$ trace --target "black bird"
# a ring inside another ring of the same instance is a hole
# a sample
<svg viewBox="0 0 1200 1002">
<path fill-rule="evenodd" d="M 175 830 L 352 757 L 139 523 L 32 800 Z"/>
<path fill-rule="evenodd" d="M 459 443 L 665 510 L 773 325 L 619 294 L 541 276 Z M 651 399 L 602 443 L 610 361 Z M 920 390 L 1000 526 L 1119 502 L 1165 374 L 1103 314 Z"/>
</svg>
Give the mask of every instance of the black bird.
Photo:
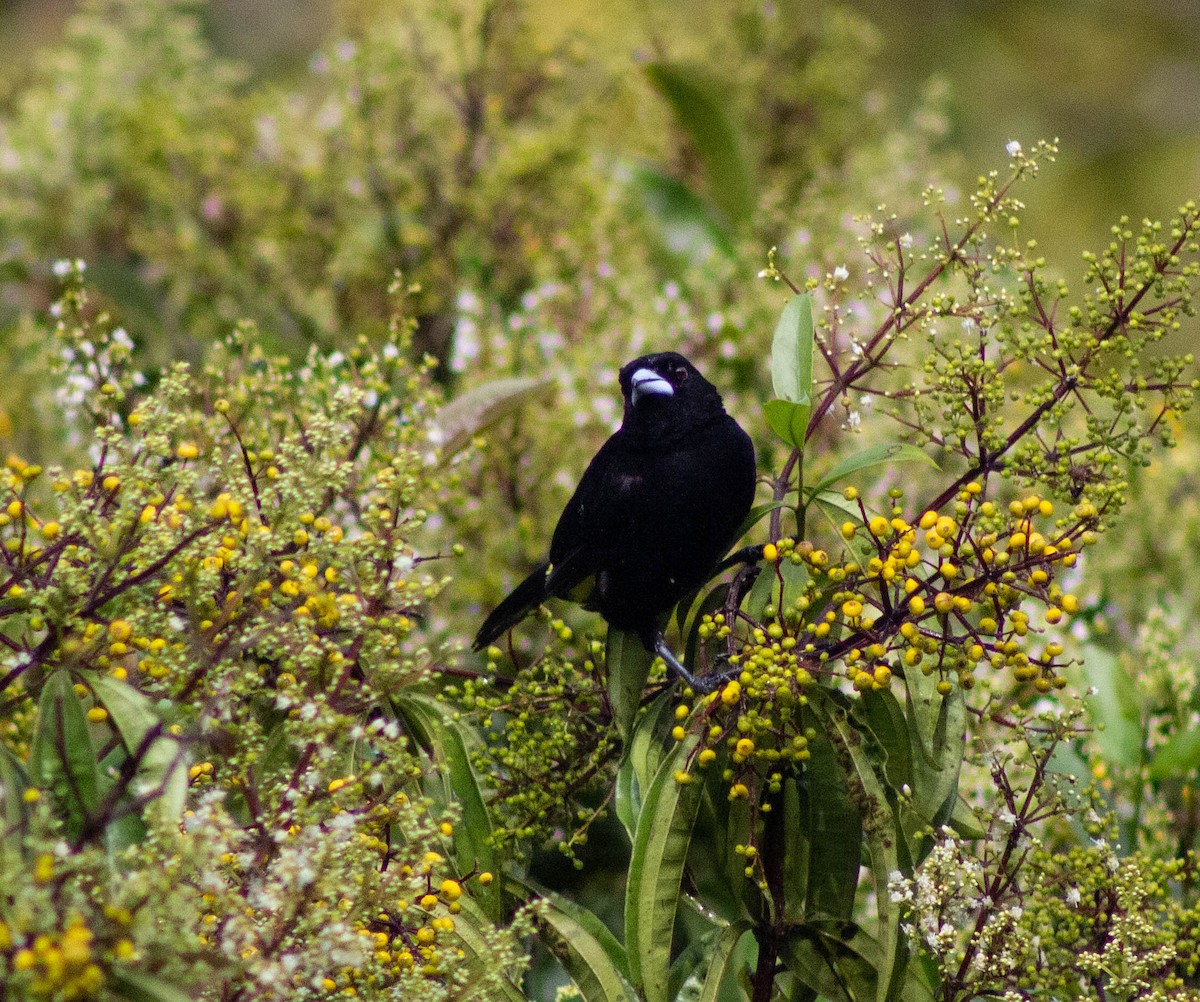
<svg viewBox="0 0 1200 1002">
<path fill-rule="evenodd" d="M 719 392 L 680 353 L 664 352 L 639 357 L 621 368 L 619 380 L 624 400 L 623 423 L 594 456 L 557 523 L 548 556 L 485 620 L 474 641 L 476 651 L 489 645 L 549 597 L 571 598 L 602 615 L 610 626 L 635 634 L 647 650 L 662 657 L 681 678 L 700 691 L 708 688 L 692 676 L 665 644 L 661 625 L 666 614 L 687 594 L 702 585 L 731 546 L 751 506 L 755 491 L 756 463 L 752 440 L 725 410 Z"/>
</svg>

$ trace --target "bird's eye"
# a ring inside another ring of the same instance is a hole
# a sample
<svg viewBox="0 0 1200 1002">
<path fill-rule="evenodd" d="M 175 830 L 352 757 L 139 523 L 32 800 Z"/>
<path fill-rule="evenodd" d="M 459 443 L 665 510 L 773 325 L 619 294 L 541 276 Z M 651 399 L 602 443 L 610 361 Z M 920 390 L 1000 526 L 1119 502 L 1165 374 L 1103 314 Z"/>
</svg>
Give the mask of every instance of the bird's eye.
<svg viewBox="0 0 1200 1002">
<path fill-rule="evenodd" d="M 676 378 L 677 382 L 682 383 L 686 381 L 688 377 L 688 370 L 681 366 L 676 366 L 673 371 L 673 373 Z"/>
</svg>

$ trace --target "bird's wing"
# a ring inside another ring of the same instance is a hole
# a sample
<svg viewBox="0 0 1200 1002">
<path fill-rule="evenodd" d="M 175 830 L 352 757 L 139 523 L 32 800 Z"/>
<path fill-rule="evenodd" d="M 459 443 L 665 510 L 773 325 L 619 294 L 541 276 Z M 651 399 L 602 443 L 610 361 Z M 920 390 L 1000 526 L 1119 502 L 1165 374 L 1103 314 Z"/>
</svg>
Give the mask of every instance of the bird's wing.
<svg viewBox="0 0 1200 1002">
<path fill-rule="evenodd" d="M 630 471 L 637 467 L 629 462 L 629 443 L 619 430 L 605 442 L 586 469 L 574 493 L 562 512 L 553 534 L 550 549 L 551 577 L 559 583 L 550 590 L 551 594 L 562 596 L 573 590 L 598 568 L 598 556 L 614 537 L 626 528 L 638 505 L 638 488 L 642 485 L 640 476 Z"/>
</svg>

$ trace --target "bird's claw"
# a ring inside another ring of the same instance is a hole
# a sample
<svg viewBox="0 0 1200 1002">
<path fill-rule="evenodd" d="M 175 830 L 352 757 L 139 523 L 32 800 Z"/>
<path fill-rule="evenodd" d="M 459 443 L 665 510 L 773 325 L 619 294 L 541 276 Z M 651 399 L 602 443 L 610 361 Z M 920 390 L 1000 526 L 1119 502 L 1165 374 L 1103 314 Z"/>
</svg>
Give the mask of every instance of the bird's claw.
<svg viewBox="0 0 1200 1002">
<path fill-rule="evenodd" d="M 713 671 L 699 677 L 687 669 L 668 647 L 664 639 L 660 635 L 655 638 L 654 652 L 666 662 L 669 670 L 695 692 L 700 695 L 709 695 L 740 674 L 741 668 L 733 666 L 723 671 Z M 718 664 L 729 662 L 730 654 L 719 654 L 716 660 Z"/>
</svg>

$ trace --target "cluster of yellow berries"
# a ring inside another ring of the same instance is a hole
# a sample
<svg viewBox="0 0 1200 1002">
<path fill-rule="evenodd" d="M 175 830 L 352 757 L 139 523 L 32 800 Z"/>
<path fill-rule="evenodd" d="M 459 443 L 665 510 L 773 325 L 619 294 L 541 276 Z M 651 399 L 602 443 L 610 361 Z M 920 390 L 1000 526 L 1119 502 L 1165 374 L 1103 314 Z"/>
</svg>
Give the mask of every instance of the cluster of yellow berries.
<svg viewBox="0 0 1200 1002">
<path fill-rule="evenodd" d="M 1052 501 L 1032 495 L 1003 507 L 981 499 L 982 486 L 972 481 L 959 495 L 952 514 L 927 511 L 912 525 L 893 508 L 892 518 L 864 513 L 860 522 L 844 521 L 839 534 L 848 543 L 858 540 L 857 551 L 839 562 L 808 542 L 782 539 L 763 548 L 767 571 L 788 564 L 803 567 L 803 576 L 778 571 L 778 599 L 763 610 L 764 625 L 753 629 L 749 642 L 760 665 L 765 642 L 775 647 L 764 655 L 798 660 L 811 670 L 833 673 L 838 662 L 856 691 L 887 688 L 894 673 L 912 669 L 941 673 L 940 691 L 949 692 L 951 674 L 967 688 L 973 683 L 973 666 L 985 660 L 995 668 L 1009 668 L 1018 682 L 1033 682 L 1042 692 L 1061 685 L 1053 668 L 1063 646 L 1053 642 L 1031 656 L 1024 639 L 1034 628 L 1021 602 L 1032 599 L 1044 605 L 1044 623 L 1057 625 L 1079 610 L 1079 601 L 1052 580 L 1057 568 L 1075 565 L 1079 549 L 1095 541 L 1096 508 L 1082 500 L 1069 515 L 1048 524 L 1056 513 Z M 701 639 L 720 635 L 715 623 L 701 625 Z M 845 498 L 857 502 L 857 491 L 848 489 Z"/>
<path fill-rule="evenodd" d="M 1079 601 L 1053 581 L 1057 568 L 1074 566 L 1081 548 L 1095 542 L 1096 509 L 1085 500 L 1057 520 L 1054 503 L 1033 494 L 1004 506 L 982 499 L 982 485 L 969 482 L 947 512 L 926 511 L 913 524 L 901 517 L 900 491 L 892 491 L 892 516 L 868 514 L 853 487 L 845 492 L 846 501 L 858 502 L 862 517 L 839 526 L 847 551 L 837 558 L 808 541 L 783 538 L 763 546 L 764 575 L 769 575 L 770 593 L 765 605 L 749 602 L 750 625 L 737 628 L 736 652 L 728 659 L 738 674 L 694 706 L 677 706 L 673 737 L 678 741 L 700 735 L 693 763 L 703 769 L 722 759 L 731 799 L 750 798 L 761 784 L 777 789 L 784 766 L 808 760 L 813 733 L 806 692 L 818 677 L 846 680 L 857 693 L 884 691 L 906 673 L 938 674 L 937 691 L 946 696 L 955 684 L 970 689 L 980 664 L 1010 671 L 1013 678 L 1044 693 L 1065 683 L 1055 670 L 1064 647 L 1054 640 L 1032 648 L 1042 629 L 1021 605 L 1027 602 L 1043 605 L 1045 625 L 1059 624 L 1079 610 Z M 702 616 L 696 630 L 701 641 L 731 641 L 733 626 L 721 612 Z M 682 785 L 693 781 L 694 771 L 681 769 L 675 777 Z"/>
<path fill-rule="evenodd" d="M 137 952 L 131 940 L 121 938 L 104 951 L 98 951 L 94 934 L 79 916 L 72 916 L 61 932 L 36 935 L 23 942 L 6 923 L 0 921 L 0 951 L 8 955 L 8 964 L 13 977 L 12 986 L 34 998 L 59 999 L 67 1000 L 94 997 L 102 988 L 106 979 L 103 953 L 107 951 L 109 960 L 131 960 Z"/>
<path fill-rule="evenodd" d="M 465 954 L 461 948 L 448 944 L 447 939 L 457 928 L 454 916 L 461 912 L 464 880 L 474 879 L 485 888 L 493 882 L 495 876 L 487 871 L 465 875 L 462 879 L 444 878 L 435 887 L 431 875 L 444 861 L 440 854 L 430 851 L 425 854 L 416 871 L 425 874 L 425 891 L 412 899 L 404 898 L 397 900 L 394 908 L 381 911 L 372 921 L 359 923 L 358 934 L 371 942 L 371 956 L 384 976 L 418 975 L 424 977 L 436 977 L 446 974 L 445 961 L 448 957 L 460 958 Z M 365 972 L 358 968 L 346 967 L 324 979 L 323 988 L 349 995 L 356 994 L 355 985 L 363 980 Z M 413 877 L 414 869 L 406 865 L 400 871 L 402 876 Z"/>
</svg>

